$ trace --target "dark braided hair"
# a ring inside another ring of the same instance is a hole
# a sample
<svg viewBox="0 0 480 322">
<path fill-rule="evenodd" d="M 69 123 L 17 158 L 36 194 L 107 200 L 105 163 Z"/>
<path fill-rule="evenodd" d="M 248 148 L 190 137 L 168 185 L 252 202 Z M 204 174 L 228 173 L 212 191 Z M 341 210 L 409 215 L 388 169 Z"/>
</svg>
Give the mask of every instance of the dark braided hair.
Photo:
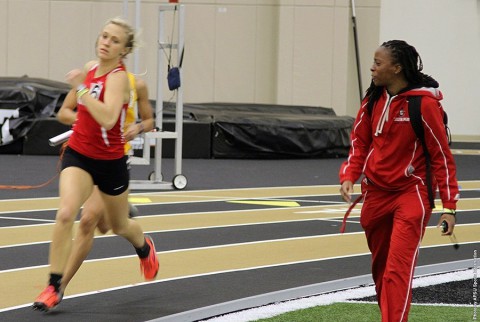
<svg viewBox="0 0 480 322">
<path fill-rule="evenodd" d="M 438 88 L 439 85 L 437 81 L 430 76 L 422 73 L 423 67 L 422 59 L 414 47 L 402 40 L 391 40 L 383 43 L 381 46 L 390 50 L 390 53 L 394 64 L 399 64 L 402 68 L 402 70 L 408 83 L 408 87 L 407 89 L 420 87 L 424 86 Z M 365 97 L 368 97 L 368 102 L 367 107 L 369 111 L 371 111 L 375 103 L 380 97 L 385 86 L 375 86 L 372 80 L 369 88 L 367 89 Z"/>
</svg>

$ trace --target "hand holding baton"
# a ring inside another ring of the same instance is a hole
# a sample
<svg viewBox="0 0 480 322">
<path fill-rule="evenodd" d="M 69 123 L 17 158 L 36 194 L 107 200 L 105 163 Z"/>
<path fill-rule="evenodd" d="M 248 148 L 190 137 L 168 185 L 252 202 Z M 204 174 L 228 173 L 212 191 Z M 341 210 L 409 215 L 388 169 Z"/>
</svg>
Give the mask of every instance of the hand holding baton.
<svg viewBox="0 0 480 322">
<path fill-rule="evenodd" d="M 69 131 L 63 133 L 49 139 L 49 145 L 54 147 L 62 144 L 67 141 L 73 132 L 73 130 L 69 130 Z"/>
</svg>

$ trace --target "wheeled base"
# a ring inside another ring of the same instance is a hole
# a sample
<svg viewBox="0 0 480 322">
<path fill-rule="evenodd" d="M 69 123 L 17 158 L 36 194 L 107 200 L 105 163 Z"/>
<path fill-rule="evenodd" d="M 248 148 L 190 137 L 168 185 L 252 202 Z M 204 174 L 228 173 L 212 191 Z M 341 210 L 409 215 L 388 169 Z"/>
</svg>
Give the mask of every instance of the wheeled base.
<svg viewBox="0 0 480 322">
<path fill-rule="evenodd" d="M 144 134 L 143 147 L 143 153 L 142 157 L 131 157 L 131 165 L 150 165 L 150 143 L 152 139 L 157 141 L 156 144 L 156 149 L 155 153 L 157 154 L 155 167 L 156 171 L 151 172 L 147 180 L 130 180 L 130 190 L 151 190 L 172 189 L 183 190 L 187 185 L 187 178 L 183 175 L 176 172 L 171 182 L 163 181 L 163 175 L 161 172 L 161 157 L 160 153 L 161 147 L 161 139 L 177 139 L 179 135 L 175 132 L 164 132 L 149 132 Z M 180 160 L 176 158 L 175 161 L 175 171 L 181 170 Z"/>
<path fill-rule="evenodd" d="M 130 189 L 133 190 L 157 190 L 155 189 L 162 190 L 171 189 L 173 188 L 177 190 L 183 190 L 187 185 L 187 178 L 181 174 L 176 174 L 171 182 L 164 181 L 146 180 L 130 180 Z"/>
</svg>

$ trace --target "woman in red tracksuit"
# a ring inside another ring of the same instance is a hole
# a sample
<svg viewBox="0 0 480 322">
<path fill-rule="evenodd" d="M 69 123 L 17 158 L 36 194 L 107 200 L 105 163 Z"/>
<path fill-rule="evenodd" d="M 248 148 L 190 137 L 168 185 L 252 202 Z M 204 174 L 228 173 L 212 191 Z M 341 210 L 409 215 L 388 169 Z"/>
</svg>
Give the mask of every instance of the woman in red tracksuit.
<svg viewBox="0 0 480 322">
<path fill-rule="evenodd" d="M 426 185 L 426 162 L 421 142 L 417 137 L 410 122 L 408 106 L 409 96 L 422 96 L 421 105 L 421 113 L 427 149 L 431 157 L 431 168 L 433 191 L 438 188 L 445 212 L 440 216 L 439 223 L 446 221 L 448 228 L 443 234 L 451 235 L 454 229 L 456 203 L 459 197 L 455 163 L 449 148 L 443 121 L 443 110 L 440 102 L 442 95 L 435 80 L 421 72 L 423 68 L 421 59 L 414 47 L 401 40 L 393 40 L 384 43 L 375 51 L 374 62 L 371 68 L 372 82 L 363 100 L 351 133 L 351 147 L 347 161 L 342 164 L 339 174 L 341 185 L 340 193 L 345 201 L 350 202 L 354 184 L 363 173 L 364 177 L 361 184 L 363 203 L 360 222 L 365 232 L 369 248 L 372 254 L 372 272 L 383 322 L 397 321 L 407 321 L 412 295 L 411 291 L 412 281 L 420 244 L 432 212 Z"/>
</svg>

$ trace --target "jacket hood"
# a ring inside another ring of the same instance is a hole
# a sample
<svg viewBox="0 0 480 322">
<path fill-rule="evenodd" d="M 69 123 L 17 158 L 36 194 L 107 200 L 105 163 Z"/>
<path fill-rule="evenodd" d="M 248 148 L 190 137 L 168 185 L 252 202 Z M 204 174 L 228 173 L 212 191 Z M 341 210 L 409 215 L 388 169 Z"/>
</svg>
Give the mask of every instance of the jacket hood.
<svg viewBox="0 0 480 322">
<path fill-rule="evenodd" d="M 414 86 L 405 90 L 401 95 L 410 96 L 428 96 L 438 100 L 443 100 L 443 95 L 439 89 L 438 90 L 439 84 L 435 79 L 428 75 L 422 74 L 422 82 L 419 86 Z"/>
<path fill-rule="evenodd" d="M 420 87 L 416 88 L 413 88 L 406 91 L 398 95 L 405 96 L 425 96 L 433 98 L 439 101 L 443 99 L 443 95 L 441 91 L 437 88 L 433 87 Z"/>
</svg>

